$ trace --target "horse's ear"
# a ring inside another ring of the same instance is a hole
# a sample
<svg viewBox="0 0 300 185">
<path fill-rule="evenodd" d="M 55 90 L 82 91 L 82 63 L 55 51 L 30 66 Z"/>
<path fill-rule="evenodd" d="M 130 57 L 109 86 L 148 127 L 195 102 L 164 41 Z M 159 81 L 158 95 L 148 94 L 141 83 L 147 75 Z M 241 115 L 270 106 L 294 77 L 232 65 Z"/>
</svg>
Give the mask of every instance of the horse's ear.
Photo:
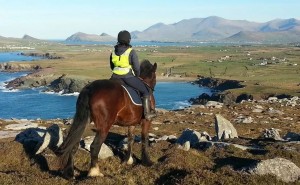
<svg viewBox="0 0 300 185">
<path fill-rule="evenodd" d="M 157 63 L 154 63 L 153 67 L 153 71 L 156 71 L 157 67 Z"/>
</svg>

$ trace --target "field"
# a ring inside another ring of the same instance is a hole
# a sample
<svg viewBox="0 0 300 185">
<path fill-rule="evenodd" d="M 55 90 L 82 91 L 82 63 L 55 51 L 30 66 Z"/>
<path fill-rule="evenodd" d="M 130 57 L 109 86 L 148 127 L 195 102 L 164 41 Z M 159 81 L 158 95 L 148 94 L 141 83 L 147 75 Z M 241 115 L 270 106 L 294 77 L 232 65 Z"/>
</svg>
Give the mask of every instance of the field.
<svg viewBox="0 0 300 185">
<path fill-rule="evenodd" d="M 191 77 L 188 79 L 195 79 L 199 76 L 236 80 L 243 81 L 242 83 L 246 88 L 229 90 L 236 93 L 246 93 L 251 94 L 257 97 L 263 97 L 263 95 L 277 94 L 282 94 L 299 95 L 300 54 L 300 48 L 290 45 L 258 45 L 254 46 L 248 45 L 241 45 L 239 46 L 210 46 L 188 47 L 143 47 L 139 46 L 135 47 L 140 60 L 147 59 L 158 64 L 158 70 L 157 75 L 159 80 L 169 80 L 166 76 L 168 73 L 174 76 Z M 50 67 L 56 70 L 54 74 L 59 76 L 62 74 L 66 74 L 71 77 L 91 80 L 96 79 L 109 78 L 111 73 L 109 66 L 109 56 L 113 48 L 112 46 L 89 45 L 65 45 L 53 43 L 52 44 L 29 42 L 31 47 L 35 48 L 34 52 L 51 54 L 64 57 L 64 59 L 56 60 L 48 60 L 33 62 L 40 65 L 44 68 Z M 28 45 L 28 43 L 19 43 L 19 46 Z M 33 52 L 29 50 L 23 52 Z"/>
<path fill-rule="evenodd" d="M 123 151 L 115 150 L 116 156 L 99 161 L 101 171 L 105 176 L 101 178 L 86 178 L 89 165 L 89 153 L 80 149 L 75 156 L 75 163 L 77 174 L 75 179 L 70 181 L 64 179 L 58 174 L 54 153 L 48 149 L 36 156 L 29 150 L 12 138 L 0 139 L 0 184 L 114 184 L 272 184 L 299 184 L 299 180 L 293 183 L 284 182 L 271 175 L 251 175 L 240 170 L 253 162 L 278 157 L 288 159 L 300 168 L 299 141 L 293 142 L 279 141 L 261 138 L 262 133 L 267 129 L 274 128 L 280 130 L 281 138 L 290 132 L 300 133 L 300 101 L 297 99 L 297 103 L 292 106 L 283 102 L 255 101 L 241 103 L 219 108 L 195 106 L 189 109 L 177 111 L 160 111 L 158 117 L 154 119 L 150 132 L 159 137 L 166 135 L 174 135 L 179 137 L 184 130 L 188 128 L 201 132 L 206 131 L 212 136 L 216 135 L 214 125 L 214 115 L 220 114 L 230 121 L 237 130 L 239 137 L 225 142 L 251 146 L 256 145 L 263 148 L 263 152 L 255 152 L 236 148 L 232 145 L 224 147 L 211 147 L 205 150 L 198 147 L 193 147 L 188 151 L 180 150 L 174 142 L 166 141 L 155 142 L 151 144 L 149 154 L 155 164 L 149 168 L 139 164 L 141 143 L 137 142 L 133 145 L 136 162 L 131 166 L 122 163 Z M 140 60 L 147 59 L 158 64 L 158 70 L 157 75 L 159 80 L 194 80 L 201 76 L 208 77 L 243 81 L 244 88 L 229 90 L 235 93 L 245 93 L 254 95 L 258 99 L 267 95 L 287 94 L 296 96 L 300 96 L 300 48 L 290 45 L 254 46 L 246 45 L 244 46 L 212 46 L 190 47 L 135 47 Z M 0 46 L 2 51 L 19 50 L 11 47 L 30 47 L 35 49 L 24 49 L 23 52 L 49 53 L 64 58 L 56 60 L 33 61 L 29 64 L 37 64 L 45 68 L 53 68 L 52 74 L 59 76 L 65 74 L 73 78 L 89 80 L 109 78 L 111 73 L 108 60 L 112 47 L 96 45 L 64 45 L 60 44 L 28 41 L 1 41 Z M 108 141 L 117 143 L 126 136 L 126 128 L 112 127 Z M 49 126 L 58 122 L 60 127 L 69 129 L 69 125 L 64 125 L 61 120 L 33 120 L 41 126 Z M 0 120 L 0 131 L 4 130 L 5 126 L 16 122 L 9 120 Z M 253 119 L 252 123 L 241 123 L 237 121 L 240 116 Z M 89 125 L 85 132 L 84 136 L 92 135 L 92 125 Z M 253 111 L 258 106 L 263 110 L 259 113 Z M 140 135 L 140 130 L 138 126 L 134 134 Z"/>
</svg>

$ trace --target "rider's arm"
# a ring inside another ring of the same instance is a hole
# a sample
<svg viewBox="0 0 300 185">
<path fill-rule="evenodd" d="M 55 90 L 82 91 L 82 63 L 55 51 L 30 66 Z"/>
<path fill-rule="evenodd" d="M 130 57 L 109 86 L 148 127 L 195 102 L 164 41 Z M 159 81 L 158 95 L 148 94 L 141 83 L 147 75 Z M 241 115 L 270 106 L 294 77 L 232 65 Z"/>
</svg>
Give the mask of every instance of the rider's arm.
<svg viewBox="0 0 300 185">
<path fill-rule="evenodd" d="M 110 56 L 110 67 L 112 71 L 114 67 L 114 65 L 112 61 L 112 53 Z"/>
<path fill-rule="evenodd" d="M 133 71 L 134 71 L 136 77 L 137 75 L 137 78 L 140 74 L 140 66 L 137 54 L 136 54 L 135 50 L 132 50 L 130 53 L 130 60 L 132 67 Z"/>
</svg>

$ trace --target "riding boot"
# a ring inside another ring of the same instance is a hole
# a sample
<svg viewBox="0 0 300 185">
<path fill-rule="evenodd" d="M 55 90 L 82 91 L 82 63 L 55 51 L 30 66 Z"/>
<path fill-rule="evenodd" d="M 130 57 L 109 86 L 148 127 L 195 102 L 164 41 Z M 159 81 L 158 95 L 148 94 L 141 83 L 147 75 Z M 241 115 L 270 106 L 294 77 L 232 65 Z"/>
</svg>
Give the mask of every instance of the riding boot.
<svg viewBox="0 0 300 185">
<path fill-rule="evenodd" d="M 155 112 L 153 111 L 151 111 L 150 98 L 149 96 L 143 96 L 143 105 L 145 118 L 149 120 L 150 119 L 151 119 L 157 116 Z"/>
</svg>

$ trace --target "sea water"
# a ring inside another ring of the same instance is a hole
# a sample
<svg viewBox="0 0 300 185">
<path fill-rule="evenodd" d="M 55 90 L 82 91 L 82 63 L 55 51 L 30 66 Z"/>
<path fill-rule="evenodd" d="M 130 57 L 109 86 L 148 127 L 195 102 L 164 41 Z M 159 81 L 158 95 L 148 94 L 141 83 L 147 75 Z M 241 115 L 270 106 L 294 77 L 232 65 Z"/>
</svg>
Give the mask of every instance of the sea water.
<svg viewBox="0 0 300 185">
<path fill-rule="evenodd" d="M 43 88 L 36 88 L 21 90 L 10 89 L 4 88 L 7 82 L 18 77 L 26 75 L 26 72 L 18 72 L 12 73 L 4 72 L 0 72 L 0 118 L 5 119 L 15 118 L 34 119 L 40 118 L 43 119 L 68 118 L 72 118 L 75 112 L 76 102 L 79 93 L 64 95 L 56 93 L 48 93 L 42 92 Z M 190 106 L 188 99 L 198 97 L 200 94 L 205 93 L 210 94 L 210 89 L 201 87 L 185 82 L 158 82 L 155 88 L 154 94 L 156 101 L 156 107 L 169 110 L 180 109 Z M 3 58 L 9 56 L 23 56 L 18 60 L 33 60 L 32 58 L 25 56 L 19 55 L 15 53 L 6 54 L 0 53 L 0 58 L 2 57 L 2 62 L 7 62 Z M 12 57 L 13 61 L 17 59 Z"/>
</svg>

